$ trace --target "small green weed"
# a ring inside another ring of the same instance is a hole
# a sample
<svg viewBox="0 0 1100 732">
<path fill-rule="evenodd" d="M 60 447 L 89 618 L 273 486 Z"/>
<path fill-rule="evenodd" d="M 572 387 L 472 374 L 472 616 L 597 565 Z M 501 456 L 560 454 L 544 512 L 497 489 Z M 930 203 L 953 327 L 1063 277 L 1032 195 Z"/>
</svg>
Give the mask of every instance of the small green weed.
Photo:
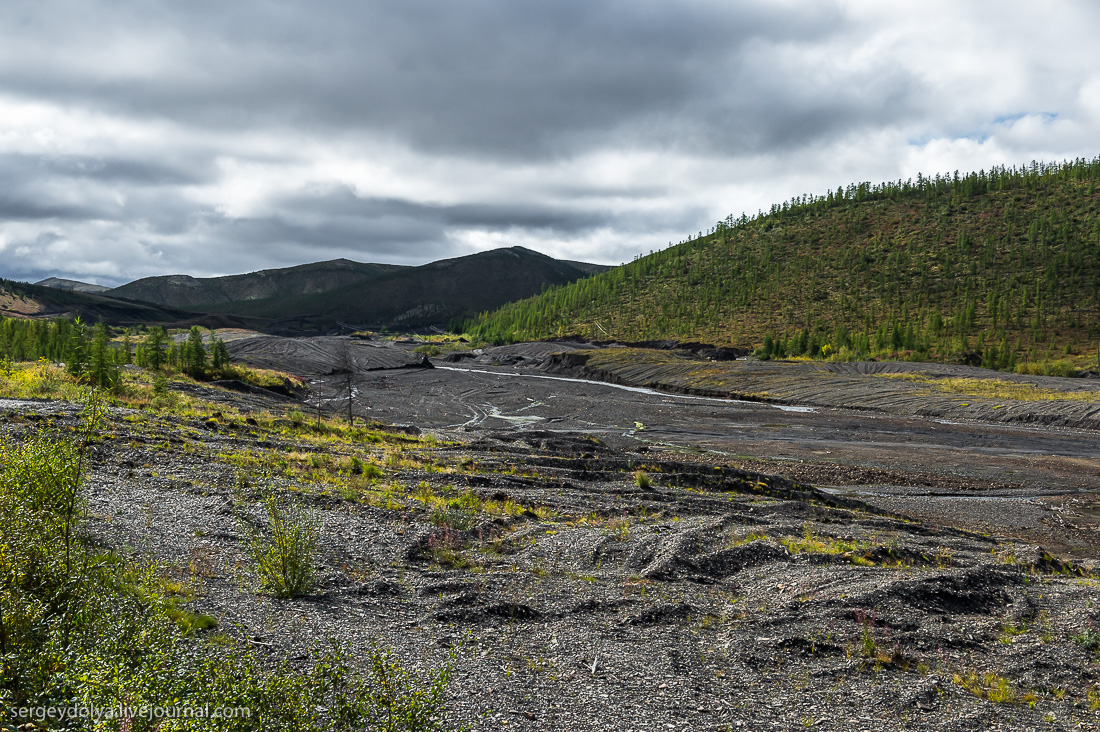
<svg viewBox="0 0 1100 732">
<path fill-rule="evenodd" d="M 1092 628 L 1088 628 L 1074 636 L 1074 640 L 1080 645 L 1087 650 L 1100 650 L 1100 633 Z"/>
</svg>

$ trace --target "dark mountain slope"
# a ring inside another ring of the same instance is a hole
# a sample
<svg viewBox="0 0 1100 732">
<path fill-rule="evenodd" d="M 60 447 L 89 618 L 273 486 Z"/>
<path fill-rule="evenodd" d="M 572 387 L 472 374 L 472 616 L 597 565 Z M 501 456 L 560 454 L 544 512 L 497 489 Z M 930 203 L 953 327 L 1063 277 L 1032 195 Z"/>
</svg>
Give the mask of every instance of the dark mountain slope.
<svg viewBox="0 0 1100 732">
<path fill-rule="evenodd" d="M 211 311 L 254 317 L 270 318 L 273 322 L 264 329 L 274 332 L 306 332 L 328 330 L 337 322 L 359 325 L 386 326 L 399 328 L 446 324 L 536 293 L 545 287 L 562 285 L 587 276 L 590 271 L 605 270 L 603 266 L 564 262 L 521 247 L 511 247 L 392 271 L 365 282 L 352 284 L 324 294 L 209 305 Z"/>
<path fill-rule="evenodd" d="M 128 326 L 142 324 L 186 327 L 196 324 L 206 327 L 252 327 L 253 323 L 245 319 L 223 315 L 210 315 L 148 303 L 131 301 L 98 294 L 59 289 L 20 282 L 0 280 L 0 315 L 20 317 L 80 317 L 87 322 L 104 321 L 117 326 Z"/>
<path fill-rule="evenodd" d="M 706 234 L 612 270 L 505 307 L 469 323 L 468 328 L 485 339 L 512 341 L 576 334 L 600 340 L 676 339 L 755 347 L 782 355 L 844 351 L 853 357 L 882 356 L 955 359 L 1003 368 L 1013 365 L 1017 356 L 1051 358 L 1067 352 L 1095 353 L 1100 329 L 1100 164 L 1100 158 L 1058 165 L 1042 165 L 879 185 L 859 184 L 819 197 L 800 197 L 753 218 L 728 218 Z"/>
<path fill-rule="evenodd" d="M 206 310 L 206 306 L 221 303 L 301 296 L 325 292 L 404 269 L 398 265 L 359 263 L 343 259 L 339 259 L 286 268 L 265 270 L 245 274 L 211 278 L 196 278 L 185 275 L 167 275 L 140 279 L 110 291 L 111 296 L 172 307 Z"/>
</svg>

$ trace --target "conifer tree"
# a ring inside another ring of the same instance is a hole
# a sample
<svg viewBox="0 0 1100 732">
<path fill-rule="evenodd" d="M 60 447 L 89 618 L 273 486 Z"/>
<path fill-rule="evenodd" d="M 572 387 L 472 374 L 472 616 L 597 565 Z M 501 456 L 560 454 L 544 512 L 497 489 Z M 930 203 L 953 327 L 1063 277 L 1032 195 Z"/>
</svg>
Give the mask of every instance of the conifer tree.
<svg viewBox="0 0 1100 732">
<path fill-rule="evenodd" d="M 88 370 L 88 354 L 89 344 L 85 326 L 78 316 L 74 321 L 70 336 L 68 340 L 66 355 L 66 368 L 71 375 L 78 378 L 82 378 Z"/>
<path fill-rule="evenodd" d="M 213 368 L 219 371 L 229 364 L 230 360 L 230 355 L 227 347 L 224 341 L 216 336 L 213 336 L 211 351 L 211 361 Z"/>
<path fill-rule="evenodd" d="M 167 354 L 168 336 L 163 327 L 156 326 L 150 329 L 144 343 L 142 358 L 138 365 L 153 371 L 159 371 L 167 365 Z"/>
<path fill-rule="evenodd" d="M 88 379 L 93 386 L 105 389 L 114 388 L 119 382 L 119 371 L 109 344 L 110 333 L 106 323 L 99 321 L 93 329 L 93 335 L 89 351 Z"/>
<path fill-rule="evenodd" d="M 204 374 L 207 360 L 207 356 L 203 341 L 202 329 L 196 325 L 191 327 L 186 345 L 185 366 L 190 375 L 196 378 L 200 377 Z"/>
</svg>

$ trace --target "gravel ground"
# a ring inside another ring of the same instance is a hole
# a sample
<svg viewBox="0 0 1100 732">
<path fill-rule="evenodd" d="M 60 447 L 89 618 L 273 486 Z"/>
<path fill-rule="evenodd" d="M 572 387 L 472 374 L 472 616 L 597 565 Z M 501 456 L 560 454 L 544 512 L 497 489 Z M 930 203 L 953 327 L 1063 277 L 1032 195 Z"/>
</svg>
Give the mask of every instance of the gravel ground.
<svg viewBox="0 0 1100 732">
<path fill-rule="evenodd" d="M 684 393 L 757 399 L 777 403 L 865 411 L 888 414 L 993 423 L 1053 426 L 1100 430 L 1100 380 L 1026 376 L 956 365 L 912 363 L 839 363 L 796 361 L 763 361 L 749 360 L 714 362 L 681 352 L 603 349 L 598 351 L 566 352 L 561 357 L 548 359 L 543 366 L 559 372 L 618 383 Z M 938 388 L 935 382 L 944 378 L 993 379 L 1014 385 L 1039 387 L 1074 397 L 1069 399 L 1029 400 L 948 392 Z M 924 381 L 884 377 L 885 373 L 922 377 Z"/>
<path fill-rule="evenodd" d="M 307 664 L 311 646 L 333 637 L 359 650 L 380 639 L 411 667 L 428 669 L 454 653 L 457 667 L 449 691 L 450 721 L 480 730 L 673 729 L 973 730 L 1098 729 L 1100 654 L 1087 647 L 1100 622 L 1100 585 L 1096 573 L 1100 443 L 1091 429 L 987 418 L 999 409 L 957 415 L 953 400 L 914 383 L 874 376 L 888 365 L 722 364 L 784 403 L 776 405 L 655 392 L 559 377 L 594 376 L 688 392 L 692 384 L 586 372 L 583 357 L 564 370 L 558 352 L 596 353 L 586 344 L 524 344 L 423 362 L 409 344 L 242 337 L 230 345 L 238 358 L 302 375 L 312 384 L 308 402 L 210 387 L 185 387 L 210 403 L 209 414 L 186 418 L 115 410 L 96 454 L 88 489 L 94 538 L 139 559 L 151 558 L 198 591 L 191 608 L 218 618 L 218 632 L 269 657 Z M 321 525 L 320 587 L 307 597 L 278 601 L 259 592 L 246 555 L 246 525 L 264 527 L 260 485 L 311 509 Z M 434 443 L 325 443 L 280 421 L 270 428 L 250 424 L 234 411 L 346 411 L 349 383 L 357 415 L 403 426 L 394 437 L 423 431 Z M 52 402 L 0 400 L 0 431 L 6 439 L 75 418 L 73 407 Z M 519 505 L 511 514 L 439 512 L 415 497 L 462 498 Z M 340 468 L 354 455 L 380 466 L 385 476 L 365 488 Z M 1035 381 L 1046 388 L 1093 389 L 1089 382 Z M 322 467 L 287 474 L 275 461 Z M 350 352 L 354 377 L 337 373 Z M 238 468 L 249 455 L 261 468 Z"/>
<path fill-rule="evenodd" d="M 378 638 L 414 668 L 436 665 L 453 649 L 457 669 L 450 688 L 451 721 L 481 730 L 648 730 L 671 729 L 973 730 L 1096 729 L 1100 656 L 1080 641 L 1100 623 L 1100 588 L 1091 563 L 1065 564 L 1039 546 L 912 518 L 918 508 L 898 485 L 863 485 L 866 501 L 738 467 L 713 453 L 692 454 L 656 448 L 623 431 L 574 430 L 488 417 L 474 424 L 424 428 L 439 441 L 398 449 L 376 444 L 318 443 L 279 423 L 268 430 L 218 411 L 232 405 L 255 410 L 258 396 L 211 389 L 219 395 L 209 414 L 186 419 L 115 410 L 97 448 L 88 487 L 92 533 L 100 542 L 138 557 L 151 557 L 199 590 L 192 609 L 216 616 L 225 635 L 268 655 L 306 663 L 310 646 L 331 636 L 361 649 Z M 267 485 L 316 512 L 321 531 L 321 583 L 314 595 L 278 601 L 259 593 L 245 553 L 245 524 L 264 526 L 257 485 Z M 246 485 L 236 464 L 244 454 L 262 460 L 332 458 L 337 466 L 354 454 L 383 466 L 384 479 L 369 489 L 348 493 L 351 476 L 321 470 L 312 478 L 256 469 Z M 74 418 L 72 408 L 55 402 L 0 402 L 4 440 Z M 414 497 L 417 492 L 521 505 L 516 515 L 436 516 Z M 984 502 L 990 521 L 1011 510 L 1020 522 L 1045 522 L 1055 508 L 1018 498 L 1012 503 Z M 368 499 L 384 484 L 394 486 L 395 506 Z M 652 481 L 647 487 L 634 477 L 641 468 Z M 585 385 L 598 405 L 607 395 Z"/>
<path fill-rule="evenodd" d="M 791 480 L 861 494 L 874 503 L 885 486 L 908 499 L 903 508 L 926 520 L 997 534 L 1007 533 L 1079 557 L 1098 557 L 1100 440 L 1095 430 L 1022 422 L 984 421 L 978 417 L 945 419 L 936 410 L 957 408 L 959 400 L 923 384 L 868 375 L 887 371 L 918 372 L 933 377 L 960 376 L 1004 378 L 1069 391 L 1095 388 L 1094 380 L 1014 376 L 967 367 L 933 364 L 844 364 L 681 361 L 710 368 L 739 369 L 760 379 L 766 371 L 773 387 L 782 377 L 809 394 L 812 402 L 840 403 L 855 388 L 889 389 L 895 399 L 872 409 L 710 398 L 593 381 L 546 372 L 561 367 L 555 352 L 599 353 L 591 344 L 565 343 L 522 344 L 453 354 L 433 359 L 437 368 L 384 368 L 386 364 L 401 364 L 414 344 L 372 343 L 371 371 L 355 375 L 353 409 L 359 415 L 387 422 L 476 433 L 483 430 L 546 430 L 584 432 L 622 450 L 648 450 L 648 454 L 724 465 L 781 475 Z M 329 376 L 339 339 L 316 339 L 310 343 L 310 360 L 289 360 L 285 366 L 303 373 L 313 363 L 311 407 L 338 413 L 346 412 L 346 376 Z M 250 348 L 251 357 L 276 359 L 293 352 L 300 340 L 264 339 Z M 984 499 L 994 497 L 1019 499 L 991 517 Z M 1013 514 L 1037 508 L 1046 511 L 1040 522 L 1020 522 Z M 916 404 L 931 415 L 901 414 L 903 404 Z M 1020 409 L 1046 410 L 1044 402 L 1029 402 Z M 874 401 L 864 395 L 862 406 Z"/>
</svg>

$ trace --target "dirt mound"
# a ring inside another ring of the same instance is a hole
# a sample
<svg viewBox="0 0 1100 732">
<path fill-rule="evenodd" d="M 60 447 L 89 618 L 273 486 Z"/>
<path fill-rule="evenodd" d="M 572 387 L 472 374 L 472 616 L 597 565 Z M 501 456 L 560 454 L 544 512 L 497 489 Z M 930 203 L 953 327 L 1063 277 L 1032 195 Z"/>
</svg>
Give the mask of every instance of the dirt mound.
<svg viewBox="0 0 1100 732">
<path fill-rule="evenodd" d="M 287 380 L 280 384 L 262 387 L 251 384 L 235 379 L 219 380 L 209 382 L 209 385 L 243 393 L 276 395 L 286 398 L 300 398 L 304 395 L 304 391 L 296 388 Z"/>
<path fill-rule="evenodd" d="M 638 626 L 642 625 L 669 624 L 678 623 L 698 614 L 698 609 L 687 603 L 676 603 L 674 604 L 661 604 L 638 613 L 629 617 L 625 620 L 626 624 Z"/>
<path fill-rule="evenodd" d="M 470 607 L 439 610 L 433 613 L 433 619 L 439 622 L 446 623 L 462 622 L 467 623 L 478 623 L 496 620 L 519 621 L 530 621 L 537 620 L 543 616 L 537 610 L 526 604 L 505 602 L 498 602 Z"/>
<path fill-rule="evenodd" d="M 983 564 L 940 573 L 915 580 L 898 581 L 869 593 L 853 596 L 846 603 L 847 607 L 864 608 L 891 608 L 896 614 L 911 615 L 914 611 L 938 615 L 999 615 L 1012 603 L 1013 593 L 1009 588 L 1019 585 L 1019 574 L 995 565 Z"/>
<path fill-rule="evenodd" d="M 442 360 L 449 363 L 471 363 L 480 366 L 536 366 L 556 354 L 594 349 L 596 346 L 587 343 L 570 341 L 553 341 L 549 342 L 531 342 L 479 349 L 469 352 L 459 352 L 445 355 Z"/>
</svg>

